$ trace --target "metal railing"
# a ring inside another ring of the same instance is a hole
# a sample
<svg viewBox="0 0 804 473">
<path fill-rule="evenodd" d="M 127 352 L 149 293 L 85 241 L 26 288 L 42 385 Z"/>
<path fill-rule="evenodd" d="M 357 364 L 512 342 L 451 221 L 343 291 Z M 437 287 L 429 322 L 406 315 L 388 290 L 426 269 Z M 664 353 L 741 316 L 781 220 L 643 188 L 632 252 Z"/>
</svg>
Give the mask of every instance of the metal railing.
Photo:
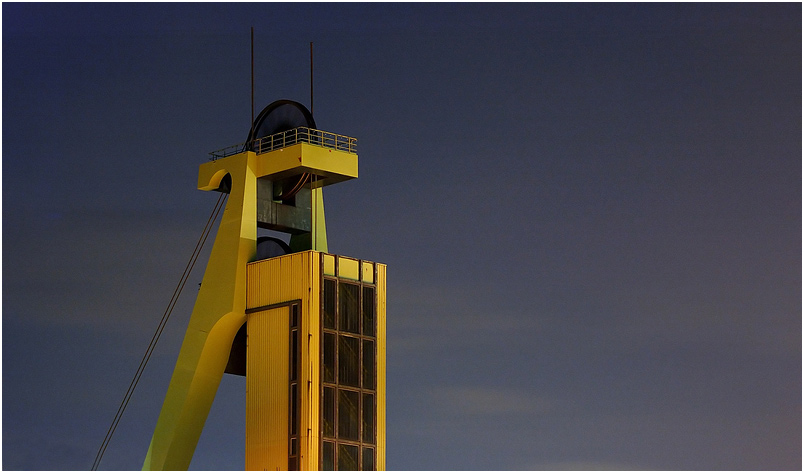
<svg viewBox="0 0 804 473">
<path fill-rule="evenodd" d="M 315 129 L 304 127 L 300 127 L 270 135 L 254 141 L 231 146 L 209 153 L 212 161 L 249 150 L 260 154 L 294 145 L 300 143 L 305 143 L 355 154 L 357 153 L 357 139 L 355 138 Z"/>
</svg>

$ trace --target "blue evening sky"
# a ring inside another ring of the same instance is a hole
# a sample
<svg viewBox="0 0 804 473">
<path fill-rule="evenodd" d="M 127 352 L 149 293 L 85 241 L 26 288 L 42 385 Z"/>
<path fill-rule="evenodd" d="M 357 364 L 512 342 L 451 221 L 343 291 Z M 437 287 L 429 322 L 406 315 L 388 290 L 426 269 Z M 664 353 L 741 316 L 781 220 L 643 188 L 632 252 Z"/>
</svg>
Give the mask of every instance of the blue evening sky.
<svg viewBox="0 0 804 473">
<path fill-rule="evenodd" d="M 315 42 L 315 118 L 319 128 L 359 138 L 360 178 L 325 190 L 330 251 L 388 264 L 387 468 L 392 470 L 557 469 L 801 469 L 801 155 L 801 4 L 215 4 L 78 4 L 2 3 L 3 139 L 2 468 L 16 470 L 88 469 L 217 197 L 196 190 L 197 168 L 213 150 L 245 141 L 250 122 L 250 26 L 255 28 L 256 108 L 283 97 L 309 104 L 309 42 Z M 103 470 L 141 468 L 203 272 L 198 264 L 102 462 Z M 191 466 L 195 469 L 243 469 L 244 379 L 226 375 Z"/>
</svg>

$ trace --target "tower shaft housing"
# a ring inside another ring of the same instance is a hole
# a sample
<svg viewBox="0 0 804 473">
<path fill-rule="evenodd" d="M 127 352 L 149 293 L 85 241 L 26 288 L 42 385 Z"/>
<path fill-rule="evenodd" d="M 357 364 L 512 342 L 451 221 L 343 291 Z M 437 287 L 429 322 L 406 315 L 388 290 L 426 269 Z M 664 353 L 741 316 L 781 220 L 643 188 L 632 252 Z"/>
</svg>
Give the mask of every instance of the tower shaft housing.
<svg viewBox="0 0 804 473">
<path fill-rule="evenodd" d="M 251 470 L 358 470 L 385 469 L 385 265 L 314 251 L 307 251 L 250 263 L 247 267 L 247 338 L 246 469 Z"/>
</svg>

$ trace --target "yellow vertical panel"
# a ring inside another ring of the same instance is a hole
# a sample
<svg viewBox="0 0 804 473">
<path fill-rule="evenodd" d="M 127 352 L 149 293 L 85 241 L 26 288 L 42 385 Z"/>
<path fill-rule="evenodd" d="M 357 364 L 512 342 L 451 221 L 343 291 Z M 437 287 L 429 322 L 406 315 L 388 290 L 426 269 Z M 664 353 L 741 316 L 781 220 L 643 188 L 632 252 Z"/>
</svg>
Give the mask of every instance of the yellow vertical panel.
<svg viewBox="0 0 804 473">
<path fill-rule="evenodd" d="M 359 280 L 359 261 L 351 258 L 344 257 L 338 257 L 338 277 L 350 279 L 355 280 Z"/>
<path fill-rule="evenodd" d="M 288 466 L 288 446 L 289 368 L 289 307 L 280 307 L 274 309 L 253 313 L 248 316 L 247 327 L 248 334 L 246 391 L 246 470 L 286 470 Z"/>
<path fill-rule="evenodd" d="M 374 284 L 374 264 L 371 262 L 363 261 L 361 271 L 361 280 L 365 283 Z"/>
<path fill-rule="evenodd" d="M 335 269 L 335 256 L 330 254 L 322 254 L 323 261 L 324 273 L 326 275 L 332 276 L 336 276 Z"/>
<path fill-rule="evenodd" d="M 312 215 L 312 249 L 323 252 L 327 252 L 328 248 L 324 210 L 323 197 L 323 189 L 318 188 L 311 191 Z"/>
<path fill-rule="evenodd" d="M 305 335 L 302 340 L 301 379 L 302 399 L 300 441 L 301 451 L 300 470 L 318 470 L 319 430 L 320 421 L 319 404 L 320 386 L 319 382 L 320 348 L 320 315 L 321 301 L 320 297 L 321 265 L 321 258 L 328 255 L 312 252 L 307 261 L 309 294 L 303 314 L 303 331 Z"/>
<path fill-rule="evenodd" d="M 377 283 L 376 287 L 377 295 L 377 369 L 377 465 L 376 463 L 377 470 L 385 470 L 386 456 L 386 334 L 386 265 L 377 263 Z"/>
</svg>

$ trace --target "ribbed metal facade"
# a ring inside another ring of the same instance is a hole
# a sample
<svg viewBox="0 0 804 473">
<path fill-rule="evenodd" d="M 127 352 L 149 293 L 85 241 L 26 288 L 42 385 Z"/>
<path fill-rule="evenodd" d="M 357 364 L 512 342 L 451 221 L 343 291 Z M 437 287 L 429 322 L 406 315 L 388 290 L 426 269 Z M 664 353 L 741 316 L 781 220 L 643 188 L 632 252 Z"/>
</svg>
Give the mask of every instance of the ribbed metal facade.
<svg viewBox="0 0 804 473">
<path fill-rule="evenodd" d="M 246 425 L 246 461 L 245 465 L 247 470 L 284 470 L 288 469 L 289 391 L 289 332 L 290 306 L 285 306 L 248 314 L 247 328 L 248 334 L 246 390 L 247 406 L 253 407 L 247 410 Z"/>
<path fill-rule="evenodd" d="M 317 334 L 319 326 L 318 317 L 320 302 L 320 253 L 307 251 L 247 264 L 247 312 L 249 325 L 253 316 L 261 313 L 260 308 L 283 305 L 286 315 L 290 304 L 296 304 L 300 309 L 298 325 L 299 329 L 299 398 L 298 411 L 300 428 L 298 434 L 298 468 L 302 470 L 318 470 L 318 431 L 307 427 L 318 420 L 318 396 L 313 393 L 313 380 L 318 379 L 319 344 L 312 334 Z M 267 404 L 276 403 L 278 409 L 289 410 L 288 394 L 283 397 L 273 399 L 247 395 L 246 469 L 266 469 L 262 465 L 271 465 L 268 469 L 288 470 L 291 451 L 286 441 L 284 450 L 271 450 L 271 458 L 259 458 L 264 452 L 251 452 L 248 447 L 251 437 L 259 438 L 264 435 L 261 431 L 272 431 L 272 436 L 289 438 L 288 422 L 273 424 L 260 423 Z M 249 329 L 247 355 L 249 361 L 247 367 L 247 391 L 271 390 L 263 385 L 250 382 L 255 370 L 261 370 L 268 360 L 259 360 L 252 356 L 251 347 L 257 345 L 273 345 L 285 350 L 284 362 L 289 362 L 288 327 L 272 333 L 267 333 L 258 341 L 253 338 Z M 287 374 L 272 382 L 283 383 L 284 392 L 289 393 L 291 377 Z"/>
</svg>

